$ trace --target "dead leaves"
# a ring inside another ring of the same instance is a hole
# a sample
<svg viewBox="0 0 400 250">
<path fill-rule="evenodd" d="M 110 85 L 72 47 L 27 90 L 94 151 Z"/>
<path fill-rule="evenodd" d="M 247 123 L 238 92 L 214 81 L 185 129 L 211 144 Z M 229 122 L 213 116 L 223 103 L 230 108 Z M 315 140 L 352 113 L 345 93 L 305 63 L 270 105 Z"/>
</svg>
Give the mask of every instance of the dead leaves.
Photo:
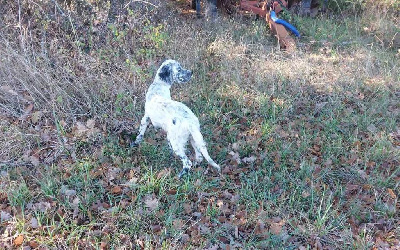
<svg viewBox="0 0 400 250">
<path fill-rule="evenodd" d="M 30 115 L 32 111 L 34 106 L 33 103 L 30 103 L 25 107 L 24 112 L 20 117 L 19 119 L 22 121 L 26 121 L 27 119 Z"/>
<path fill-rule="evenodd" d="M 35 229 L 39 228 L 39 224 L 37 219 L 34 217 L 32 217 L 30 222 L 30 226 L 34 229 Z"/>
<path fill-rule="evenodd" d="M 30 161 L 32 165 L 36 167 L 39 166 L 40 162 L 39 157 L 38 157 L 35 155 L 31 155 L 29 158 Z"/>
<path fill-rule="evenodd" d="M 238 152 L 232 151 L 230 151 L 228 157 L 230 160 L 230 164 L 234 166 L 237 166 L 241 164 L 241 163 L 248 164 L 254 163 L 258 158 L 256 156 L 252 155 L 248 157 L 245 157 L 241 158 Z"/>
<path fill-rule="evenodd" d="M 278 217 L 275 217 L 275 218 L 268 220 L 268 222 L 270 225 L 269 231 L 273 234 L 276 235 L 280 235 L 282 232 L 284 224 L 285 226 L 285 221 Z"/>
<path fill-rule="evenodd" d="M 184 203 L 183 206 L 185 214 L 189 215 L 192 214 L 193 208 L 192 210 L 192 205 L 189 203 Z"/>
<path fill-rule="evenodd" d="M 119 186 L 115 186 L 111 188 L 111 193 L 115 195 L 123 194 L 122 193 L 122 188 Z"/>
<path fill-rule="evenodd" d="M 0 214 L 0 222 L 4 222 L 10 220 L 12 217 L 13 216 L 9 213 L 5 211 L 1 211 Z"/>
<path fill-rule="evenodd" d="M 50 202 L 44 201 L 40 201 L 42 202 L 32 203 L 31 202 L 26 205 L 26 208 L 33 211 L 42 212 L 44 213 L 51 209 L 52 205 Z"/>
<path fill-rule="evenodd" d="M 40 246 L 38 242 L 34 240 L 30 240 L 32 241 L 29 241 L 29 246 L 33 249 L 35 249 L 39 247 Z"/>
<path fill-rule="evenodd" d="M 181 219 L 174 219 L 172 223 L 172 228 L 177 231 L 182 230 L 185 225 L 185 222 Z"/>
<path fill-rule="evenodd" d="M 24 236 L 22 235 L 20 235 L 16 237 L 13 242 L 15 244 L 13 245 L 17 247 L 21 246 L 24 240 Z"/>
<path fill-rule="evenodd" d="M 391 199 L 397 199 L 397 196 L 393 190 L 393 189 L 388 188 L 387 191 Z"/>
<path fill-rule="evenodd" d="M 147 207 L 150 211 L 154 211 L 158 208 L 159 204 L 159 200 L 158 199 L 153 196 L 155 195 L 148 195 L 144 198 L 144 202 L 146 209 Z"/>
<path fill-rule="evenodd" d="M 97 134 L 100 133 L 100 129 L 99 129 L 95 127 L 96 123 L 97 122 L 93 119 L 88 119 L 85 124 L 79 121 L 75 123 L 77 124 L 73 127 L 73 135 L 81 139 L 86 140 L 89 138 L 93 137 Z"/>
</svg>

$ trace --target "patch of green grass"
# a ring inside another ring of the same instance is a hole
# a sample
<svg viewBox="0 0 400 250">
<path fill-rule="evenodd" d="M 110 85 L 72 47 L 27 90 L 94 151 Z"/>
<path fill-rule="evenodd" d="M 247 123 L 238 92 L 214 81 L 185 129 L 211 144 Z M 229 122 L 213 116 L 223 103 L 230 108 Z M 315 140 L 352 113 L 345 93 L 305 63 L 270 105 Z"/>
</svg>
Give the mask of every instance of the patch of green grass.
<svg viewBox="0 0 400 250">
<path fill-rule="evenodd" d="M 24 180 L 23 179 L 13 183 L 15 184 L 9 188 L 8 193 L 8 199 L 11 205 L 19 208 L 24 209 L 27 203 L 33 198 L 31 192 L 28 187 Z"/>
</svg>

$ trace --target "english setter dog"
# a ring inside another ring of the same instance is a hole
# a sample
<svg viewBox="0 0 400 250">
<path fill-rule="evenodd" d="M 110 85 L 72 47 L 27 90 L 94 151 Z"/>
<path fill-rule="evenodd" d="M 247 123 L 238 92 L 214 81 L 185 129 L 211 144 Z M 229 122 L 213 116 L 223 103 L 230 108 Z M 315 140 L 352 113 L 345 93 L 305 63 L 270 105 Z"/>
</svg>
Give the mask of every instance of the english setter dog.
<svg viewBox="0 0 400 250">
<path fill-rule="evenodd" d="M 179 178 L 188 173 L 192 163 L 185 153 L 186 145 L 189 139 L 195 152 L 195 164 L 199 163 L 203 160 L 203 156 L 217 171 L 220 171 L 220 166 L 213 161 L 209 155 L 202 135 L 200 132 L 200 127 L 199 120 L 191 110 L 183 103 L 171 100 L 170 87 L 175 83 L 187 83 L 191 78 L 192 72 L 181 67 L 181 66 L 176 60 L 165 60 L 158 70 L 155 77 L 146 94 L 145 113 L 141 121 L 139 132 L 135 141 L 131 143 L 130 147 L 135 147 L 139 145 L 143 139 L 144 134 L 151 119 L 151 121 L 154 127 L 163 129 L 167 133 L 167 137 L 170 147 L 181 160 L 183 164 L 183 169 L 178 176 Z"/>
</svg>

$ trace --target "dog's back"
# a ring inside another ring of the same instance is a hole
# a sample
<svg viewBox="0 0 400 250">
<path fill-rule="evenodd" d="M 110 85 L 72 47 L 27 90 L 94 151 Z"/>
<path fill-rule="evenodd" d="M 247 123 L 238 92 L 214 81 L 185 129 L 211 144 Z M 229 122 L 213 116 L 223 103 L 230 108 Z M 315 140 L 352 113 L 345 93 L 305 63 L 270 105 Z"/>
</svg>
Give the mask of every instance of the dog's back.
<svg viewBox="0 0 400 250">
<path fill-rule="evenodd" d="M 167 99 L 161 96 L 154 96 L 150 102 L 146 103 L 146 110 L 153 110 L 149 114 L 151 121 L 155 127 L 159 127 L 166 131 L 169 131 L 174 128 L 180 129 L 180 131 L 193 130 L 191 128 L 200 129 L 200 127 L 198 119 L 195 115 L 185 104 L 169 99 Z"/>
</svg>

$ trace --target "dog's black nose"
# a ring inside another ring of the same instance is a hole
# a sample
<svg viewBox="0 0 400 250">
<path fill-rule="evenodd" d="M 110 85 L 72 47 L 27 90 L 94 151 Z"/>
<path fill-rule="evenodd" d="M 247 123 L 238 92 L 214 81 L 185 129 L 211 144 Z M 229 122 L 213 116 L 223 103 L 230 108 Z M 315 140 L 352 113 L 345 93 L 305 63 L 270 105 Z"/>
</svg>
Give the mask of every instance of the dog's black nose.
<svg viewBox="0 0 400 250">
<path fill-rule="evenodd" d="M 191 77 L 192 75 L 192 71 L 188 70 L 188 76 Z"/>
</svg>

